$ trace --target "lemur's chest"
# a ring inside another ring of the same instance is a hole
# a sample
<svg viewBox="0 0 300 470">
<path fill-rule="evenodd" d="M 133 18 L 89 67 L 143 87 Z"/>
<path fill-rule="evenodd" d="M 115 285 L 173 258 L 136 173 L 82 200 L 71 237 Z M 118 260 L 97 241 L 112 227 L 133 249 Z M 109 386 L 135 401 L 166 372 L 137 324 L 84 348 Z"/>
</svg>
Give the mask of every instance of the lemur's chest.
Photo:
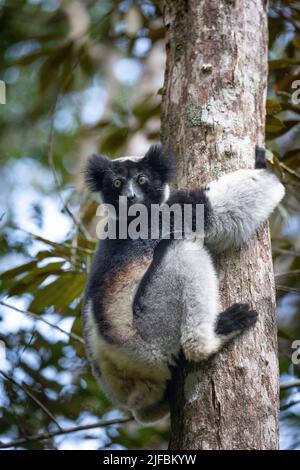
<svg viewBox="0 0 300 470">
<path fill-rule="evenodd" d="M 152 261 L 152 256 L 144 254 L 138 258 L 129 260 L 117 272 L 113 273 L 109 276 L 102 300 L 103 314 L 105 318 L 106 325 L 109 324 L 110 334 L 116 337 L 127 339 L 134 333 L 133 322 L 133 302 L 140 282 Z"/>
</svg>

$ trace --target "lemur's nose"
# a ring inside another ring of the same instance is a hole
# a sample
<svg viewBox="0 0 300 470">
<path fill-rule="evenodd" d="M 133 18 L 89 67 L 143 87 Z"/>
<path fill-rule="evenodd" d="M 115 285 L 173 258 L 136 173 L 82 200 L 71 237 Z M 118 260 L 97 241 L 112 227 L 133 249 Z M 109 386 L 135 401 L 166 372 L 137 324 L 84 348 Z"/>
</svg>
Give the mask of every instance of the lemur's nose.
<svg viewBox="0 0 300 470">
<path fill-rule="evenodd" d="M 127 196 L 127 197 L 130 202 L 132 202 L 136 199 L 136 195 L 133 193 L 132 193 Z"/>
<path fill-rule="evenodd" d="M 134 188 L 132 182 L 130 182 L 124 187 L 123 191 L 123 195 L 126 196 L 126 197 L 129 202 L 133 202 L 136 198 L 136 196 Z"/>
</svg>

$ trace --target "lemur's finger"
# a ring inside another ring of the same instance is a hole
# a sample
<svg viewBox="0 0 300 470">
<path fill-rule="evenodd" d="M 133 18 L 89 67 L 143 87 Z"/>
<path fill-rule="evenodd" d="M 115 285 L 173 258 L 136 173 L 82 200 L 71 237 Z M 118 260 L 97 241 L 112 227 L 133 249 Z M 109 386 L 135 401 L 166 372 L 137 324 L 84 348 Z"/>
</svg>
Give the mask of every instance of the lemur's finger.
<svg viewBox="0 0 300 470">
<path fill-rule="evenodd" d="M 266 168 L 266 154 L 265 149 L 262 148 L 257 145 L 256 144 L 255 151 L 255 168 L 258 169 Z"/>
</svg>

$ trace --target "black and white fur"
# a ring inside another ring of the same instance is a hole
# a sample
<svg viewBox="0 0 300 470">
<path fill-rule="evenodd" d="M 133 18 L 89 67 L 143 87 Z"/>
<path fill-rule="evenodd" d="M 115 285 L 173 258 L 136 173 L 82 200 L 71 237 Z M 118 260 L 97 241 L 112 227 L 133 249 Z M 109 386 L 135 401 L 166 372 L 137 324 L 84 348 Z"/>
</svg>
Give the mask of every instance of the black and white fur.
<svg viewBox="0 0 300 470">
<path fill-rule="evenodd" d="M 205 204 L 205 245 L 196 239 L 170 240 L 102 240 L 95 255 L 87 286 L 83 311 L 85 338 L 89 358 L 95 375 L 103 389 L 113 402 L 132 411 L 139 422 L 152 422 L 166 415 L 169 409 L 166 390 L 177 357 L 181 350 L 189 361 L 200 361 L 219 351 L 226 342 L 256 322 L 257 314 L 246 304 L 235 304 L 224 312 L 220 311 L 217 275 L 213 263 L 212 254 L 221 252 L 229 248 L 238 248 L 250 239 L 284 196 L 284 188 L 276 176 L 265 168 L 240 170 L 226 175 L 210 183 L 207 188 L 186 192 L 181 191 L 169 196 L 169 183 L 175 176 L 173 160 L 158 146 L 152 146 L 144 157 L 125 157 L 111 161 L 101 156 L 92 156 L 88 162 L 85 178 L 90 189 L 99 193 L 104 202 L 116 205 L 120 195 L 125 195 L 130 203 L 139 202 L 149 205 L 165 201 L 169 204 L 175 203 Z M 112 182 L 117 178 L 123 182 L 120 190 L 113 189 Z M 140 186 L 137 182 L 140 175 L 145 177 L 147 183 Z"/>
</svg>

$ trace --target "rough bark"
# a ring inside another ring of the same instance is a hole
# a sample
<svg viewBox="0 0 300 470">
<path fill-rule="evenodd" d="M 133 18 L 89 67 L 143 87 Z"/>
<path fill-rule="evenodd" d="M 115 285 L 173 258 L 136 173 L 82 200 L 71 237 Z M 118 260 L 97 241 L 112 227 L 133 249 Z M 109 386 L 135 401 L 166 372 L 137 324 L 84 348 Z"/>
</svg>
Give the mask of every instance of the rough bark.
<svg viewBox="0 0 300 470">
<path fill-rule="evenodd" d="M 255 144 L 264 145 L 265 102 L 267 75 L 267 4 L 261 0 L 168 0 L 165 5 L 164 18 L 167 34 L 167 58 L 162 110 L 162 139 L 177 155 L 179 164 L 178 187 L 196 187 L 238 168 L 254 168 Z M 259 311 L 260 319 L 256 327 L 232 343 L 208 363 L 195 367 L 183 362 L 175 374 L 172 386 L 170 449 L 278 449 L 278 371 L 274 286 L 268 226 L 265 224 L 247 246 L 238 252 L 226 253 L 217 260 L 222 304 L 224 309 L 235 302 L 249 302 Z"/>
</svg>

